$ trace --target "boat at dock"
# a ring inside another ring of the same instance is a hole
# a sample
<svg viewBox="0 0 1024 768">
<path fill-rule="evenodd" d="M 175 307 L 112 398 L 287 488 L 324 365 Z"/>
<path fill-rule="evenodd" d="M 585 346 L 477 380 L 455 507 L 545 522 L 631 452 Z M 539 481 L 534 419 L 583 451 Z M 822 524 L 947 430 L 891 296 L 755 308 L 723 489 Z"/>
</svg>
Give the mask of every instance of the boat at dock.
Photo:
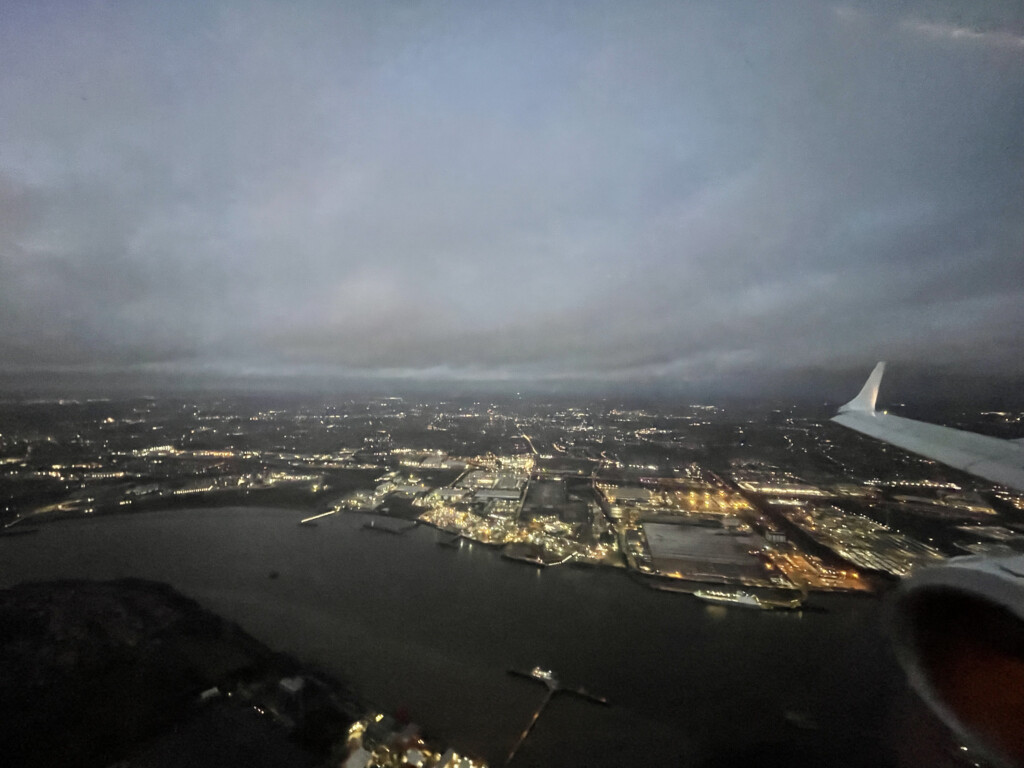
<svg viewBox="0 0 1024 768">
<path fill-rule="evenodd" d="M 734 591 L 709 589 L 694 590 L 693 595 L 699 599 L 709 603 L 766 610 L 780 609 L 791 610 L 801 607 L 803 601 L 799 598 L 793 598 L 789 600 L 769 597 L 764 597 L 741 590 Z"/>
<path fill-rule="evenodd" d="M 552 671 L 543 669 L 537 665 L 529 672 L 530 676 L 548 683 L 555 683 L 557 686 L 557 682 Z"/>
<path fill-rule="evenodd" d="M 562 685 L 553 671 L 539 666 L 535 667 L 528 671 L 513 669 L 507 670 L 510 675 L 526 678 L 540 682 L 546 686 L 551 693 L 567 693 L 576 695 L 593 702 L 604 705 L 608 703 L 606 697 L 591 693 L 584 687 L 569 688 Z"/>
</svg>

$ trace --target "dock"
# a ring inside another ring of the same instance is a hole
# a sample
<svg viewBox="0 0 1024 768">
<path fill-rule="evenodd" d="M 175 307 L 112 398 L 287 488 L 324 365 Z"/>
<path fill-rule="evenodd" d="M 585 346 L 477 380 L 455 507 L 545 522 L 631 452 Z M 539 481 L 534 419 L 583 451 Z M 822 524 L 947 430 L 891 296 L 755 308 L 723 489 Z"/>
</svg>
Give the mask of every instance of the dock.
<svg viewBox="0 0 1024 768">
<path fill-rule="evenodd" d="M 374 531 L 382 533 L 387 533 L 395 535 L 401 535 L 416 527 L 416 523 L 410 523 L 406 525 L 399 525 L 383 522 L 379 525 L 377 519 L 373 519 L 366 523 L 361 527 L 365 530 Z"/>
<path fill-rule="evenodd" d="M 510 764 L 526 739 L 546 706 L 556 693 L 564 693 L 573 694 L 595 703 L 607 706 L 608 702 L 605 697 L 593 694 L 581 687 L 575 688 L 563 687 L 551 670 L 546 670 L 539 667 L 535 667 L 528 672 L 513 669 L 507 670 L 510 675 L 526 678 L 544 684 L 547 690 L 543 698 L 533 713 L 530 720 L 516 741 L 505 762 L 506 766 Z"/>
<path fill-rule="evenodd" d="M 538 567 L 546 567 L 549 565 L 542 558 L 534 556 L 519 555 L 502 552 L 501 556 L 502 558 L 525 563 Z"/>
<path fill-rule="evenodd" d="M 647 584 L 650 588 L 660 591 L 682 594 L 688 594 L 692 595 L 701 585 L 690 582 L 688 586 L 681 586 L 659 581 L 648 581 Z"/>
<path fill-rule="evenodd" d="M 299 521 L 299 525 L 308 526 L 316 526 L 315 520 L 335 514 L 338 510 L 330 510 L 330 511 L 308 517 Z"/>
</svg>

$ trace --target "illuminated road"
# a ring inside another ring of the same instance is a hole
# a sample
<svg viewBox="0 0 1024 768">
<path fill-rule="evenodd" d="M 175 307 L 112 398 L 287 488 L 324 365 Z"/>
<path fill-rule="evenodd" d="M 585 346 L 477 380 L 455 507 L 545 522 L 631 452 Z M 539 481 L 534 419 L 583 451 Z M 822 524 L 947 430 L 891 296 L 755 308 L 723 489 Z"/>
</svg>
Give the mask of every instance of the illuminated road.
<svg viewBox="0 0 1024 768">
<path fill-rule="evenodd" d="M 527 442 L 529 444 L 530 448 L 535 455 L 539 455 L 539 453 L 535 447 L 530 437 L 524 433 L 520 434 Z"/>
</svg>

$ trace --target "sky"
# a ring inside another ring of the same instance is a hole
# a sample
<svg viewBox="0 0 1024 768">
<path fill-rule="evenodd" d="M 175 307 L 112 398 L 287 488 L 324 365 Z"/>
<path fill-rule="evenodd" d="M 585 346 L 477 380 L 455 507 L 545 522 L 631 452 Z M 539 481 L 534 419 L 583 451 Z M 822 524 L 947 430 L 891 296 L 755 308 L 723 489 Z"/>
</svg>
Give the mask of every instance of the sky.
<svg viewBox="0 0 1024 768">
<path fill-rule="evenodd" d="M 364 377 L 448 381 L 700 384 L 797 379 L 806 372 L 869 371 L 876 360 L 942 375 L 968 370 L 1017 382 L 1024 373 L 1024 6 L 1015 0 L 946 2 L 639 2 L 380 0 L 369 2 L 14 2 L 0 3 L 0 372 L 34 378 L 83 375 Z"/>
</svg>

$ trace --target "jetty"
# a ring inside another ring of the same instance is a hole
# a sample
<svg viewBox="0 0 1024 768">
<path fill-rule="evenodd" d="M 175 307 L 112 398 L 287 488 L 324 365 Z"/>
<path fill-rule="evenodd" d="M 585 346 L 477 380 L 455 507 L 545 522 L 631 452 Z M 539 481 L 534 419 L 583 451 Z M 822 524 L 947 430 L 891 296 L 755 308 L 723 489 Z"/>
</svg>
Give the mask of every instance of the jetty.
<svg viewBox="0 0 1024 768">
<path fill-rule="evenodd" d="M 563 687 L 551 670 L 547 670 L 538 666 L 527 672 L 513 669 L 508 670 L 510 675 L 522 677 L 542 683 L 547 689 L 545 695 L 532 715 L 530 720 L 515 743 L 504 764 L 509 765 L 528 736 L 544 709 L 555 694 L 560 693 L 574 694 L 595 703 L 607 706 L 608 702 L 605 697 L 593 694 L 581 687 L 573 688 Z"/>
<path fill-rule="evenodd" d="M 332 509 L 332 510 L 305 518 L 299 521 L 299 525 L 306 526 L 315 526 L 318 524 L 315 521 L 319 519 L 336 513 L 337 509 Z"/>
<path fill-rule="evenodd" d="M 397 535 L 401 535 L 416 527 L 416 523 L 399 524 L 385 518 L 379 520 L 375 518 L 364 524 L 362 528 L 366 530 Z"/>
</svg>

